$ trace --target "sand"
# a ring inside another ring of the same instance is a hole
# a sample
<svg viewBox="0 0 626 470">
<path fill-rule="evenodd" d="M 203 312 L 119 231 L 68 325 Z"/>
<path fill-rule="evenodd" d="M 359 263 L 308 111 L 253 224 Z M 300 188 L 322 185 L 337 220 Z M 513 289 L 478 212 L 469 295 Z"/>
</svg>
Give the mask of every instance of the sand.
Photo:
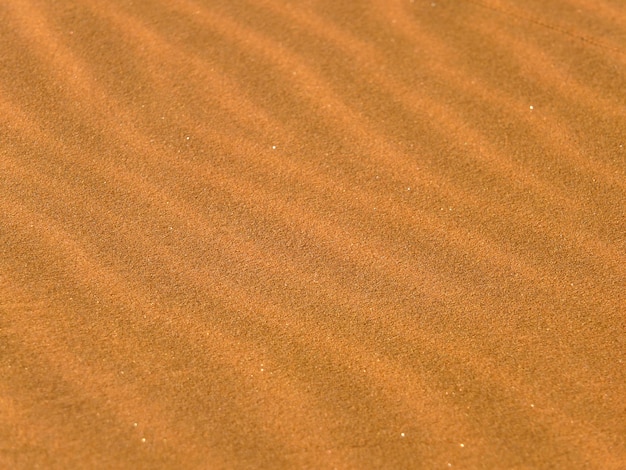
<svg viewBox="0 0 626 470">
<path fill-rule="evenodd" d="M 626 4 L 620 0 L 369 0 L 13 0 L 0 4 L 0 467 L 15 469 L 150 469 L 339 468 L 626 469 Z"/>
</svg>

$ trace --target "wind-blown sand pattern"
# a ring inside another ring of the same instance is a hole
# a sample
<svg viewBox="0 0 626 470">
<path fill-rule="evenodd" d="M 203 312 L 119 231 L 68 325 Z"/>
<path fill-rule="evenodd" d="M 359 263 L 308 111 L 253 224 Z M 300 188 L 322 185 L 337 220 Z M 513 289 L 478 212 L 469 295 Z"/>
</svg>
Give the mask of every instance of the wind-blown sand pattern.
<svg viewBox="0 0 626 470">
<path fill-rule="evenodd" d="M 620 0 L 427 0 L 235 0 L 13 0 L 0 3 L 0 468 L 355 468 L 506 468 L 626 469 L 626 3 Z"/>
</svg>

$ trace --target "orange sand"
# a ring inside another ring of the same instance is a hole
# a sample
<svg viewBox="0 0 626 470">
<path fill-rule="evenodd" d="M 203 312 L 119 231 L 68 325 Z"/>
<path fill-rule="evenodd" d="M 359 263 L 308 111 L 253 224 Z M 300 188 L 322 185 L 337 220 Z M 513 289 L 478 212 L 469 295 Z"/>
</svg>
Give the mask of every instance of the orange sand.
<svg viewBox="0 0 626 470">
<path fill-rule="evenodd" d="M 625 469 L 626 458 L 626 4 L 621 0 L 427 0 L 10 0 L 0 4 L 0 467 L 10 469 L 144 468 L 535 469 Z"/>
</svg>

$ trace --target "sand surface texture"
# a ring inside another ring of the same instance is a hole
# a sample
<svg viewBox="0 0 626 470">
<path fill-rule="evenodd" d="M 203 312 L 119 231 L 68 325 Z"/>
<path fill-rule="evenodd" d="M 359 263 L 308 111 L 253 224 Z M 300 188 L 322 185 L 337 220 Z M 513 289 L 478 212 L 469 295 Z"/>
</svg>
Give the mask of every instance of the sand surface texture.
<svg viewBox="0 0 626 470">
<path fill-rule="evenodd" d="M 626 460 L 626 4 L 623 0 L 308 0 L 8 0 L 0 2 L 0 469 L 302 468 L 625 469 Z"/>
</svg>

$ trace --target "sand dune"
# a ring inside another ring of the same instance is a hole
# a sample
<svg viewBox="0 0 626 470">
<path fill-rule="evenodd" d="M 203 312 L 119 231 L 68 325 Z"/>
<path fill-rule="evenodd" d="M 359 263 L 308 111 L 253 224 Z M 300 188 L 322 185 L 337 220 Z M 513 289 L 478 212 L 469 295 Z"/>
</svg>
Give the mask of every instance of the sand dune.
<svg viewBox="0 0 626 470">
<path fill-rule="evenodd" d="M 236 0 L 14 0 L 0 4 L 0 466 L 4 468 L 626 468 L 626 6 L 622 1 L 400 0 L 340 1 Z"/>
</svg>

